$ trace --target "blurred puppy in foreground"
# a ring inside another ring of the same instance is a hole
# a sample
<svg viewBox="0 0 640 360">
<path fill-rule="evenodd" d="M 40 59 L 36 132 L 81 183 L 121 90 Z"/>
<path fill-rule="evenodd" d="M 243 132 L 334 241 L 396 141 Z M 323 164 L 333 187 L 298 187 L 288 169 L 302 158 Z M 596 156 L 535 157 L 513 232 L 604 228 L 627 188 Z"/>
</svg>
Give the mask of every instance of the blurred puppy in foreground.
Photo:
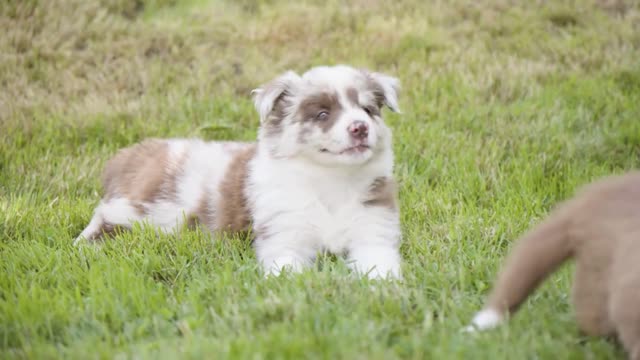
<svg viewBox="0 0 640 360">
<path fill-rule="evenodd" d="M 244 232 L 251 228 L 257 257 L 267 273 L 278 274 L 284 267 L 297 272 L 309 266 L 318 250 L 347 256 L 350 265 L 355 271 L 374 277 L 400 277 L 400 226 L 393 167 L 392 132 L 383 119 L 382 111 L 385 106 L 397 112 L 399 81 L 391 76 L 342 65 L 315 67 L 301 75 L 287 72 L 254 91 L 254 102 L 261 122 L 256 143 L 226 142 L 206 142 L 196 139 L 151 139 L 122 150 L 107 163 L 103 176 L 104 195 L 91 220 L 75 242 L 92 241 L 117 228 L 129 229 L 137 221 L 147 222 L 159 231 L 172 232 L 186 222 L 197 222 L 213 232 Z"/>
<path fill-rule="evenodd" d="M 620 339 L 631 359 L 640 360 L 640 171 L 621 176 L 608 178 L 585 187 L 576 197 L 563 203 L 555 209 L 547 219 L 519 240 L 508 257 L 485 306 L 474 318 L 468 330 L 492 328 L 502 322 L 509 313 L 514 313 L 530 293 L 568 258 L 576 258 L 576 267 L 573 288 L 573 299 L 577 321 L 581 330 L 590 335 L 604 336 L 615 335 Z"/>
</svg>

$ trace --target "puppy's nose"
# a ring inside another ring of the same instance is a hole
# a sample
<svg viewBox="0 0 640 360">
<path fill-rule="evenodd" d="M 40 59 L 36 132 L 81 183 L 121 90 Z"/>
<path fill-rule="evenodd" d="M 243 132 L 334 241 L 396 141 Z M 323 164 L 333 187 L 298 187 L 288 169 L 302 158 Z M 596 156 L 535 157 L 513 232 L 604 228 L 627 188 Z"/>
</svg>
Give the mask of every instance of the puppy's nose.
<svg viewBox="0 0 640 360">
<path fill-rule="evenodd" d="M 367 137 L 368 135 L 368 126 L 365 122 L 361 121 L 354 121 L 348 128 L 348 130 L 351 136 L 355 139 L 363 139 Z"/>
</svg>

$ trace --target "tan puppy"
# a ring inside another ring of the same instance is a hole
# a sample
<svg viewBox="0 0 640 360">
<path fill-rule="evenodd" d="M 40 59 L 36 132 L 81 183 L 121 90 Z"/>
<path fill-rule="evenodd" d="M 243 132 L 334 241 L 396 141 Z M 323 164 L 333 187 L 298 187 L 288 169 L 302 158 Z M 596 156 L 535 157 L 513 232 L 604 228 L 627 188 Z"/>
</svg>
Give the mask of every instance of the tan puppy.
<svg viewBox="0 0 640 360">
<path fill-rule="evenodd" d="M 474 317 L 472 328 L 486 329 L 496 326 L 510 313 L 514 312 L 534 289 L 564 261 L 570 258 L 576 258 L 576 268 L 573 292 L 575 312 L 580 329 L 590 335 L 617 335 L 628 352 L 631 359 L 640 360 L 640 171 L 621 176 L 608 178 L 587 186 L 576 197 L 559 205 L 547 219 L 518 241 L 508 257 L 485 307 Z"/>
</svg>

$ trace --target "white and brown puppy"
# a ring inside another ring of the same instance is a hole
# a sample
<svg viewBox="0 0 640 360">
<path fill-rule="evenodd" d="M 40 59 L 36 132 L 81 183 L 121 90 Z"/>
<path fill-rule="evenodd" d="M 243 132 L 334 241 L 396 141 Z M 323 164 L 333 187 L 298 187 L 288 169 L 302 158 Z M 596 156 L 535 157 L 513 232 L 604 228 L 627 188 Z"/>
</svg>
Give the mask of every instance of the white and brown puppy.
<svg viewBox="0 0 640 360">
<path fill-rule="evenodd" d="M 170 231 L 193 218 L 204 224 L 212 231 L 243 231 L 252 226 L 257 257 L 268 273 L 279 273 L 283 267 L 298 271 L 309 265 L 318 251 L 346 254 L 353 270 L 376 277 L 400 277 L 399 243 L 401 235 L 393 172 L 392 133 L 384 123 L 381 113 L 383 105 L 398 112 L 398 79 L 389 76 L 341 65 L 330 67 L 316 67 L 300 76 L 290 71 L 252 92 L 261 123 L 257 143 L 207 142 L 181 139 L 149 140 L 122 150 L 106 164 L 103 182 L 105 194 L 91 221 L 78 239 L 96 239 L 116 226 L 130 228 L 134 221 L 146 221 L 163 231 Z"/>
<path fill-rule="evenodd" d="M 509 255 L 484 309 L 475 316 L 470 331 L 474 328 L 484 329 L 496 326 L 510 313 L 514 312 L 534 289 L 566 259 L 576 258 L 576 266 L 573 293 L 575 312 L 580 329 L 590 335 L 617 335 L 633 360 L 640 360 L 640 171 L 602 180 L 586 187 L 574 198 L 558 206 L 547 219 L 520 240 Z"/>
</svg>

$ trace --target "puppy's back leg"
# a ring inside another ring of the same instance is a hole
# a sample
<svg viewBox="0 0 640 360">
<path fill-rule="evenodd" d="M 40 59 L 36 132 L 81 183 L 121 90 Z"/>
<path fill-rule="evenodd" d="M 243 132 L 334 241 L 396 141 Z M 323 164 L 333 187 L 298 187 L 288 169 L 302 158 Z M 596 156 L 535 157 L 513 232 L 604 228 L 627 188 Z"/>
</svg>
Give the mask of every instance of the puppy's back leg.
<svg viewBox="0 0 640 360">
<path fill-rule="evenodd" d="M 591 336 L 605 336 L 611 334 L 613 330 L 608 310 L 609 300 L 609 290 L 608 285 L 609 273 L 608 269 L 601 266 L 601 262 L 594 261 L 593 258 L 601 255 L 593 252 L 587 252 L 585 259 L 578 257 L 575 272 L 573 287 L 573 300 L 575 316 L 580 329 L 585 333 Z"/>
<path fill-rule="evenodd" d="M 629 355 L 629 358 L 633 360 L 640 360 L 640 274 L 636 274 L 634 282 L 626 285 L 617 287 L 613 292 L 610 306 L 612 320 L 617 331 L 618 336 Z"/>
<path fill-rule="evenodd" d="M 635 240 L 635 244 L 630 244 L 632 248 L 626 247 L 621 248 L 615 263 L 611 285 L 610 312 L 611 320 L 616 329 L 618 336 L 629 355 L 629 359 L 634 360 L 640 360 L 640 268 L 638 265 L 638 257 L 640 254 L 640 236 Z"/>
<path fill-rule="evenodd" d="M 81 233 L 78 237 L 76 237 L 73 244 L 77 245 L 83 241 L 92 241 L 97 239 L 101 237 L 103 233 L 106 229 L 106 225 L 102 217 L 97 208 L 89 223 Z"/>
<path fill-rule="evenodd" d="M 132 226 L 133 222 L 142 220 L 142 216 L 139 207 L 132 204 L 129 200 L 122 198 L 113 199 L 103 202 L 95 209 L 93 217 L 87 226 L 75 240 L 73 245 L 77 245 L 84 240 L 91 241 L 101 238 L 103 234 L 112 232 L 116 226 L 128 229 Z"/>
<path fill-rule="evenodd" d="M 549 217 L 518 241 L 508 256 L 484 308 L 474 316 L 471 326 L 467 330 L 492 328 L 502 322 L 507 314 L 515 312 L 520 305 L 537 286 L 561 264 L 573 254 L 568 233 L 570 213 L 565 205 L 553 211 Z"/>
</svg>

